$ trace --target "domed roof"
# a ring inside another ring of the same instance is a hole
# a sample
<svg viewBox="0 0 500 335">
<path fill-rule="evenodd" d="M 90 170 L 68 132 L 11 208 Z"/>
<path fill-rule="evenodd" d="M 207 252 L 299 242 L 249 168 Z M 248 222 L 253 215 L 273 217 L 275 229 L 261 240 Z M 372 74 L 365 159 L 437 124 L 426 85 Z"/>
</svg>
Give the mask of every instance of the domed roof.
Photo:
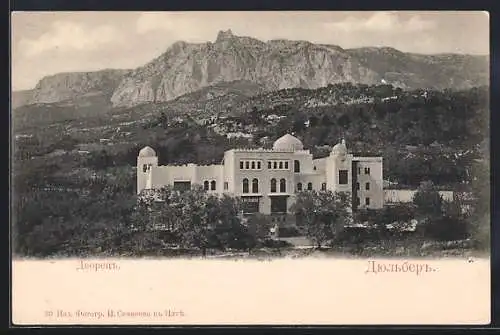
<svg viewBox="0 0 500 335">
<path fill-rule="evenodd" d="M 331 155 L 346 155 L 347 153 L 347 149 L 344 138 L 341 142 L 337 144 L 332 148 Z"/>
<path fill-rule="evenodd" d="M 299 150 L 303 150 L 303 143 L 297 138 L 289 134 L 286 134 L 275 141 L 273 145 L 273 150 L 280 151 L 287 151 L 291 150 L 294 151 Z"/>
<path fill-rule="evenodd" d="M 147 146 L 145 147 L 139 151 L 139 157 L 152 157 L 156 156 L 156 153 L 151 147 Z"/>
</svg>

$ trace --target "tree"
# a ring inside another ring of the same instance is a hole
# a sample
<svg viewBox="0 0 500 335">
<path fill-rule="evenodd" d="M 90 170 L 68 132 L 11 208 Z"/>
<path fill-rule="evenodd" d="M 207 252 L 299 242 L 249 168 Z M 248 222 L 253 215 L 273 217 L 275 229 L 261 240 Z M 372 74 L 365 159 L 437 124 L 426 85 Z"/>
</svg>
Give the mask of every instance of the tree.
<svg viewBox="0 0 500 335">
<path fill-rule="evenodd" d="M 467 238 L 469 234 L 464 216 L 462 212 L 463 205 L 457 195 L 452 202 L 445 202 L 431 182 L 423 182 L 414 197 L 414 203 L 416 207 L 416 211 L 420 218 L 424 220 L 423 233 L 425 237 L 438 240 L 454 240 Z"/>
<path fill-rule="evenodd" d="M 342 114 L 338 119 L 337 121 L 340 126 L 343 127 L 348 127 L 350 123 L 350 119 L 348 115 L 346 114 Z"/>
<path fill-rule="evenodd" d="M 269 219 L 264 215 L 260 213 L 256 213 L 249 218 L 247 222 L 247 229 L 249 236 L 248 242 L 249 250 L 257 246 L 259 242 L 263 242 L 269 239 L 270 231 L 272 225 Z"/>
<path fill-rule="evenodd" d="M 196 185 L 190 190 L 182 192 L 174 190 L 170 187 L 164 187 L 159 190 L 146 192 L 141 194 L 140 201 L 141 207 L 152 208 L 153 204 L 157 204 L 156 208 L 157 216 L 170 231 L 179 237 L 179 241 L 183 247 L 201 249 L 205 256 L 207 249 L 214 248 L 224 249 L 229 248 L 247 248 L 248 240 L 248 235 L 245 227 L 241 224 L 239 216 L 239 204 L 236 199 L 227 195 L 220 197 L 206 193 L 201 186 Z"/>
<path fill-rule="evenodd" d="M 309 118 L 310 126 L 311 127 L 316 127 L 319 123 L 319 118 L 317 116 L 313 115 Z"/>
<path fill-rule="evenodd" d="M 210 238 L 212 242 L 211 246 L 215 246 L 223 250 L 227 248 L 243 249 L 247 249 L 248 237 L 246 227 L 241 222 L 239 214 L 240 208 L 239 201 L 235 198 L 228 195 L 224 195 L 221 197 L 210 196 L 210 198 L 212 203 L 208 222 L 212 228 Z"/>
<path fill-rule="evenodd" d="M 416 212 L 418 216 L 426 221 L 431 221 L 438 218 L 442 216 L 443 200 L 437 189 L 435 187 L 433 183 L 429 181 L 425 181 L 427 182 L 422 182 L 420 186 L 415 194 L 413 198 L 413 202 L 416 207 Z"/>
<path fill-rule="evenodd" d="M 322 191 L 318 192 L 314 190 L 298 193 L 295 204 L 291 208 L 299 218 L 299 220 L 305 229 L 306 235 L 320 250 L 324 243 L 334 238 L 343 230 L 345 225 L 351 220 L 350 200 L 349 202 L 350 195 L 347 193 L 335 193 L 331 191 Z"/>
<path fill-rule="evenodd" d="M 168 121 L 169 123 L 168 117 L 164 111 L 161 111 L 160 115 L 158 119 L 161 126 L 165 129 L 169 128 L 168 127 Z"/>
<path fill-rule="evenodd" d="M 470 219 L 472 238 L 480 248 L 487 249 L 490 247 L 490 223 L 491 219 L 490 214 L 490 191 L 491 193 L 489 161 L 485 160 L 480 160 L 475 163 L 473 169 L 471 203 L 472 211 Z"/>
</svg>

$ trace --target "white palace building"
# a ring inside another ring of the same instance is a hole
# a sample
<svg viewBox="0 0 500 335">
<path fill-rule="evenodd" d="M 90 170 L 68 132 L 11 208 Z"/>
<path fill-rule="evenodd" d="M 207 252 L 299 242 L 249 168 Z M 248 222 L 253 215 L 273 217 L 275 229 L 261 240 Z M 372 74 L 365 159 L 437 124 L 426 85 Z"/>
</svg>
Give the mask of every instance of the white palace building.
<svg viewBox="0 0 500 335">
<path fill-rule="evenodd" d="M 383 157 L 356 157 L 349 153 L 344 140 L 334 146 L 329 156 L 315 160 L 309 150 L 305 150 L 301 141 L 288 133 L 275 141 L 272 149 L 233 149 L 225 152 L 221 165 L 198 165 L 194 164 L 158 166 L 158 157 L 152 148 L 146 147 L 140 150 L 137 160 L 137 194 L 146 189 L 155 189 L 170 185 L 177 189 L 187 189 L 196 184 L 203 186 L 206 191 L 216 194 L 226 193 L 241 198 L 244 205 L 243 212 L 283 215 L 289 213 L 297 192 L 308 190 L 350 191 L 353 199 L 352 208 L 382 208 L 384 204 L 383 173 Z"/>
</svg>

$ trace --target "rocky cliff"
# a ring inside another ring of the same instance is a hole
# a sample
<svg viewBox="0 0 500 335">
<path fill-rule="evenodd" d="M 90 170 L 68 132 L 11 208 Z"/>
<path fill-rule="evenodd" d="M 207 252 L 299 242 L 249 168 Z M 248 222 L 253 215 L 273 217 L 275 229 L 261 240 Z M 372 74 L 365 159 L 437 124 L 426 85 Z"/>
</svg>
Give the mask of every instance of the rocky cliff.
<svg viewBox="0 0 500 335">
<path fill-rule="evenodd" d="M 423 55 L 406 53 L 390 48 L 369 48 L 347 49 L 332 45 L 315 44 L 305 41 L 273 40 L 265 42 L 249 37 L 236 36 L 229 30 L 219 32 L 215 41 L 195 44 L 179 41 L 170 46 L 165 53 L 145 65 L 130 71 L 112 70 L 84 73 L 73 73 L 59 74 L 42 79 L 34 90 L 31 101 L 35 103 L 45 103 L 56 102 L 90 94 L 100 94 L 108 97 L 113 106 L 127 107 L 144 103 L 165 102 L 200 89 L 224 83 L 252 83 L 269 91 L 286 88 L 316 88 L 342 82 L 371 84 L 386 83 L 408 89 L 419 88 L 442 89 L 447 88 L 462 89 L 489 84 L 488 56 L 451 55 Z"/>
<path fill-rule="evenodd" d="M 299 87 L 306 88 L 316 88 L 325 86 L 331 83 L 348 82 L 370 84 L 387 83 L 406 88 L 461 89 L 488 84 L 488 57 L 461 55 L 442 55 L 432 56 L 404 53 L 391 48 L 371 48 L 345 49 L 331 45 L 319 45 L 304 41 L 274 40 L 264 42 L 248 37 L 236 36 L 229 30 L 219 32 L 215 43 L 192 44 L 181 42 L 174 43 L 164 54 L 145 65 L 127 74 L 114 93 L 111 99 L 114 106 L 127 106 L 148 102 L 164 102 L 201 88 L 223 82 L 246 80 L 263 86 L 268 90 Z"/>
<path fill-rule="evenodd" d="M 61 73 L 45 77 L 41 79 L 33 90 L 17 92 L 13 92 L 12 99 L 12 103 L 13 107 L 25 104 L 53 103 L 73 100 L 87 96 L 102 96 L 109 100 L 117 87 L 128 70 L 102 70 L 93 72 L 83 72 Z"/>
</svg>

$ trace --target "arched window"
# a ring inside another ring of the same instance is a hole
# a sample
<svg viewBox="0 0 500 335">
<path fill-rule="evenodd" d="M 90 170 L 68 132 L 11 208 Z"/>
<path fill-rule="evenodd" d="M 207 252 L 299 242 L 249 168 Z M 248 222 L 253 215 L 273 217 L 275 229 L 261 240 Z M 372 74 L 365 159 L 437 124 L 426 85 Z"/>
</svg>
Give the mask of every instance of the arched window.
<svg viewBox="0 0 500 335">
<path fill-rule="evenodd" d="M 326 183 L 322 183 L 321 188 L 322 191 L 326 191 Z"/>
<path fill-rule="evenodd" d="M 281 180 L 280 178 L 280 192 L 282 193 L 286 192 L 286 181 L 283 177 Z"/>
<path fill-rule="evenodd" d="M 313 188 L 312 184 L 310 181 L 307 186 L 308 191 L 309 190 L 312 190 Z"/>
<path fill-rule="evenodd" d="M 274 179 L 271 179 L 271 192 L 277 192 L 277 183 L 276 179 L 272 178 Z"/>
<path fill-rule="evenodd" d="M 279 169 L 283 169 L 283 163 L 281 160 L 279 163 Z"/>
<path fill-rule="evenodd" d="M 245 193 L 249 193 L 249 181 L 246 177 L 244 180 L 243 178 L 242 187 L 242 192 Z"/>
<path fill-rule="evenodd" d="M 302 191 L 302 183 L 299 182 L 297 185 L 297 191 L 300 191 L 298 192 Z"/>
<path fill-rule="evenodd" d="M 294 160 L 294 171 L 295 173 L 299 173 L 300 171 L 300 162 L 298 160 Z"/>
<path fill-rule="evenodd" d="M 216 182 L 217 181 L 213 180 L 211 182 L 211 190 L 216 190 Z"/>
<path fill-rule="evenodd" d="M 209 190 L 209 181 L 204 181 L 204 190 L 207 191 Z"/>
<path fill-rule="evenodd" d="M 251 163 L 251 169 L 255 169 L 255 163 L 253 160 Z"/>
<path fill-rule="evenodd" d="M 256 179 L 256 178 L 252 180 L 252 193 L 257 193 L 259 192 L 258 179 Z"/>
</svg>

